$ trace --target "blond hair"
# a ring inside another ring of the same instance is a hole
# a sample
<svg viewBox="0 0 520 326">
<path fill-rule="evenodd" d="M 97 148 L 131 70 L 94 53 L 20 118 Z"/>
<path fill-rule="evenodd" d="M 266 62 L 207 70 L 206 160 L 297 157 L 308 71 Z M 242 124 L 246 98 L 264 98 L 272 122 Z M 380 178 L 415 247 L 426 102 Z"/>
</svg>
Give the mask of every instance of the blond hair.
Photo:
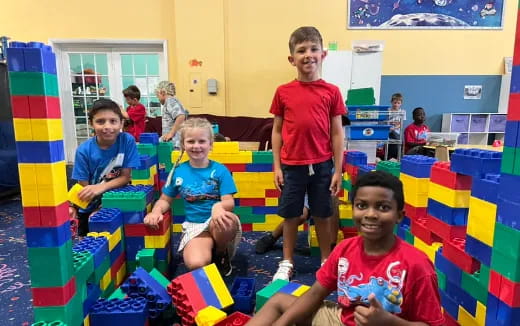
<svg viewBox="0 0 520 326">
<path fill-rule="evenodd" d="M 195 117 L 196 118 L 190 118 L 186 120 L 183 122 L 179 131 L 180 135 L 180 144 L 183 149 L 184 149 L 184 145 L 185 135 L 187 129 L 194 129 L 196 128 L 205 129 L 208 131 L 209 135 L 210 144 L 212 144 L 214 139 L 214 134 L 212 125 L 207 119 L 203 118 L 199 118 Z"/>
<path fill-rule="evenodd" d="M 163 92 L 168 95 L 173 96 L 177 95 L 176 94 L 176 90 L 175 85 L 173 82 L 166 81 L 162 81 L 160 82 L 159 82 L 155 89 L 156 92 Z"/>
</svg>

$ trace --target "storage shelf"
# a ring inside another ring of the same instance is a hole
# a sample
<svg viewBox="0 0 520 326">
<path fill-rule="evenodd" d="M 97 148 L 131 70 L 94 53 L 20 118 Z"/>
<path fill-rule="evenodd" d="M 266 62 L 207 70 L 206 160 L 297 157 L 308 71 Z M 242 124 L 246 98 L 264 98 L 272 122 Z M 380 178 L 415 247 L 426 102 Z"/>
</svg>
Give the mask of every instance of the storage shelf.
<svg viewBox="0 0 520 326">
<path fill-rule="evenodd" d="M 442 132 L 459 133 L 458 144 L 483 145 L 487 145 L 491 143 L 496 139 L 502 139 L 505 132 L 505 126 L 507 118 L 507 114 L 503 113 L 444 113 L 442 119 Z"/>
</svg>

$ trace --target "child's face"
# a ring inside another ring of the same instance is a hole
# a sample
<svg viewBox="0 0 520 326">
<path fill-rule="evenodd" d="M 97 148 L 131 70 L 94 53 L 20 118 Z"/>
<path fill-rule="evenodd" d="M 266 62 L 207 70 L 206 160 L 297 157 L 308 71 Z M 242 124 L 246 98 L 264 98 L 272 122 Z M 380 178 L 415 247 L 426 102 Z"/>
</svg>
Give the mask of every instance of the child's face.
<svg viewBox="0 0 520 326">
<path fill-rule="evenodd" d="M 210 151 L 212 147 L 212 143 L 211 139 L 210 132 L 204 128 L 192 128 L 184 130 L 184 137 L 183 146 L 190 159 L 196 161 L 201 161 L 206 160 Z"/>
<path fill-rule="evenodd" d="M 403 216 L 403 212 L 398 210 L 398 206 L 392 190 L 383 187 L 375 186 L 365 186 L 358 189 L 353 204 L 353 219 L 359 231 L 365 239 L 376 242 L 381 241 L 386 238 L 393 235 L 394 226 L 402 220 Z"/>
<path fill-rule="evenodd" d="M 162 105 L 164 105 L 166 98 L 167 98 L 166 93 L 167 92 L 161 91 L 156 91 L 156 96 Z"/>
<path fill-rule="evenodd" d="M 417 110 L 413 115 L 414 122 L 417 124 L 421 124 L 424 123 L 425 119 L 426 119 L 426 115 L 424 110 Z"/>
<path fill-rule="evenodd" d="M 295 45 L 294 51 L 288 59 L 291 64 L 297 68 L 299 75 L 304 77 L 308 79 L 314 80 L 320 77 L 320 73 L 322 61 L 326 56 L 327 52 L 323 50 L 319 43 L 311 41 L 305 41 L 301 43 Z"/>
<path fill-rule="evenodd" d="M 134 99 L 129 97 L 125 97 L 125 99 L 126 103 L 130 106 L 134 106 L 138 104 L 139 102 L 139 100 L 138 99 Z"/>
<path fill-rule="evenodd" d="M 93 117 L 90 123 L 94 130 L 99 142 L 104 143 L 113 143 L 117 138 L 119 134 L 122 127 L 122 121 L 119 115 L 110 110 L 99 110 Z"/>
<path fill-rule="evenodd" d="M 393 100 L 391 103 L 392 107 L 392 111 L 393 110 L 397 111 L 398 110 L 401 108 L 402 102 L 401 100 Z"/>
</svg>

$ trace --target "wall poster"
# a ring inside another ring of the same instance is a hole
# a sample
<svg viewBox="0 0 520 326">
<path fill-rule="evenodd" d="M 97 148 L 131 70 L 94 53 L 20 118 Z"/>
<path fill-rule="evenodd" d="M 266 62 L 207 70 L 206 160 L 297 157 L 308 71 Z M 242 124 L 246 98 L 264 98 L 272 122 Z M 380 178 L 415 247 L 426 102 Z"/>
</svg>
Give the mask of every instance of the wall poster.
<svg viewBox="0 0 520 326">
<path fill-rule="evenodd" d="M 504 4 L 504 0 L 348 0 L 348 18 L 347 29 L 353 29 L 501 29 Z"/>
</svg>

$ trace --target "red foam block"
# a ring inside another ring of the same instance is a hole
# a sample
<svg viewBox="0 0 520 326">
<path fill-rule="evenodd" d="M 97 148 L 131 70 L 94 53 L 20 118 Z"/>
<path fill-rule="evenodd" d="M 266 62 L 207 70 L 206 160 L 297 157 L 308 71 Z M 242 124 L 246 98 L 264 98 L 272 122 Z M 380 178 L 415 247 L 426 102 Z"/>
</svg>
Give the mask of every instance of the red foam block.
<svg viewBox="0 0 520 326">
<path fill-rule="evenodd" d="M 434 183 L 444 186 L 451 189 L 462 190 L 471 190 L 472 182 L 472 177 L 454 172 L 450 171 L 450 162 L 443 162 L 439 161 L 434 163 L 431 170 L 430 180 Z"/>
<path fill-rule="evenodd" d="M 407 216 L 413 220 L 419 219 L 420 218 L 426 218 L 427 216 L 427 207 L 416 207 L 406 203 L 404 207 L 406 216 Z"/>
<path fill-rule="evenodd" d="M 509 279 L 495 271 L 491 270 L 490 272 L 489 287 L 489 292 L 512 308 L 520 308 L 520 282 L 515 282 Z"/>
<path fill-rule="evenodd" d="M 69 212 L 69 205 L 67 201 L 57 206 L 50 206 L 28 207 L 23 207 L 24 221 L 24 225 L 27 227 L 56 227 L 61 225 L 70 219 Z"/>
<path fill-rule="evenodd" d="M 520 93 L 510 93 L 508 105 L 508 111 L 507 120 L 510 121 L 520 121 Z"/>
<path fill-rule="evenodd" d="M 239 198 L 239 202 L 240 206 L 265 206 L 265 198 Z"/>
<path fill-rule="evenodd" d="M 441 242 L 442 240 L 441 238 L 432 232 L 430 230 L 427 226 L 428 220 L 428 218 L 419 218 L 415 220 L 411 220 L 411 230 L 412 234 L 427 244 L 430 245 L 434 242 Z"/>
<path fill-rule="evenodd" d="M 232 172 L 246 172 L 246 164 L 237 164 L 234 163 L 230 164 L 225 164 L 225 165 L 231 173 Z"/>
<path fill-rule="evenodd" d="M 273 198 L 277 198 L 280 197 L 281 193 L 279 190 L 275 189 L 266 189 L 265 192 L 265 197 Z"/>
<path fill-rule="evenodd" d="M 466 226 L 453 226 L 446 223 L 428 214 L 428 219 L 427 227 L 435 234 L 444 240 L 450 240 L 456 238 L 460 238 L 465 239 L 466 231 Z"/>
<path fill-rule="evenodd" d="M 31 118 L 30 113 L 29 100 L 28 96 L 11 96 L 11 104 L 13 116 L 13 118 Z"/>
<path fill-rule="evenodd" d="M 33 305 L 38 307 L 59 306 L 63 306 L 67 304 L 76 293 L 76 278 L 72 277 L 67 284 L 61 287 L 31 288 L 33 299 Z"/>
<path fill-rule="evenodd" d="M 464 251 L 465 245 L 465 239 L 459 238 L 455 238 L 451 240 L 445 240 L 443 243 L 443 249 L 442 254 L 452 262 L 464 271 L 470 274 L 474 273 L 480 269 L 480 262 L 469 255 Z"/>
<path fill-rule="evenodd" d="M 124 227 L 125 236 L 137 237 L 148 236 L 158 236 L 163 235 L 167 232 L 169 227 L 171 223 L 171 215 L 170 211 L 163 214 L 163 219 L 158 225 L 158 229 L 153 229 L 146 225 L 142 223 L 138 224 L 126 224 Z"/>
<path fill-rule="evenodd" d="M 42 119 L 51 118 L 61 118 L 61 112 L 59 99 L 58 97 L 42 96 L 28 96 L 31 118 L 38 118 Z"/>
</svg>

